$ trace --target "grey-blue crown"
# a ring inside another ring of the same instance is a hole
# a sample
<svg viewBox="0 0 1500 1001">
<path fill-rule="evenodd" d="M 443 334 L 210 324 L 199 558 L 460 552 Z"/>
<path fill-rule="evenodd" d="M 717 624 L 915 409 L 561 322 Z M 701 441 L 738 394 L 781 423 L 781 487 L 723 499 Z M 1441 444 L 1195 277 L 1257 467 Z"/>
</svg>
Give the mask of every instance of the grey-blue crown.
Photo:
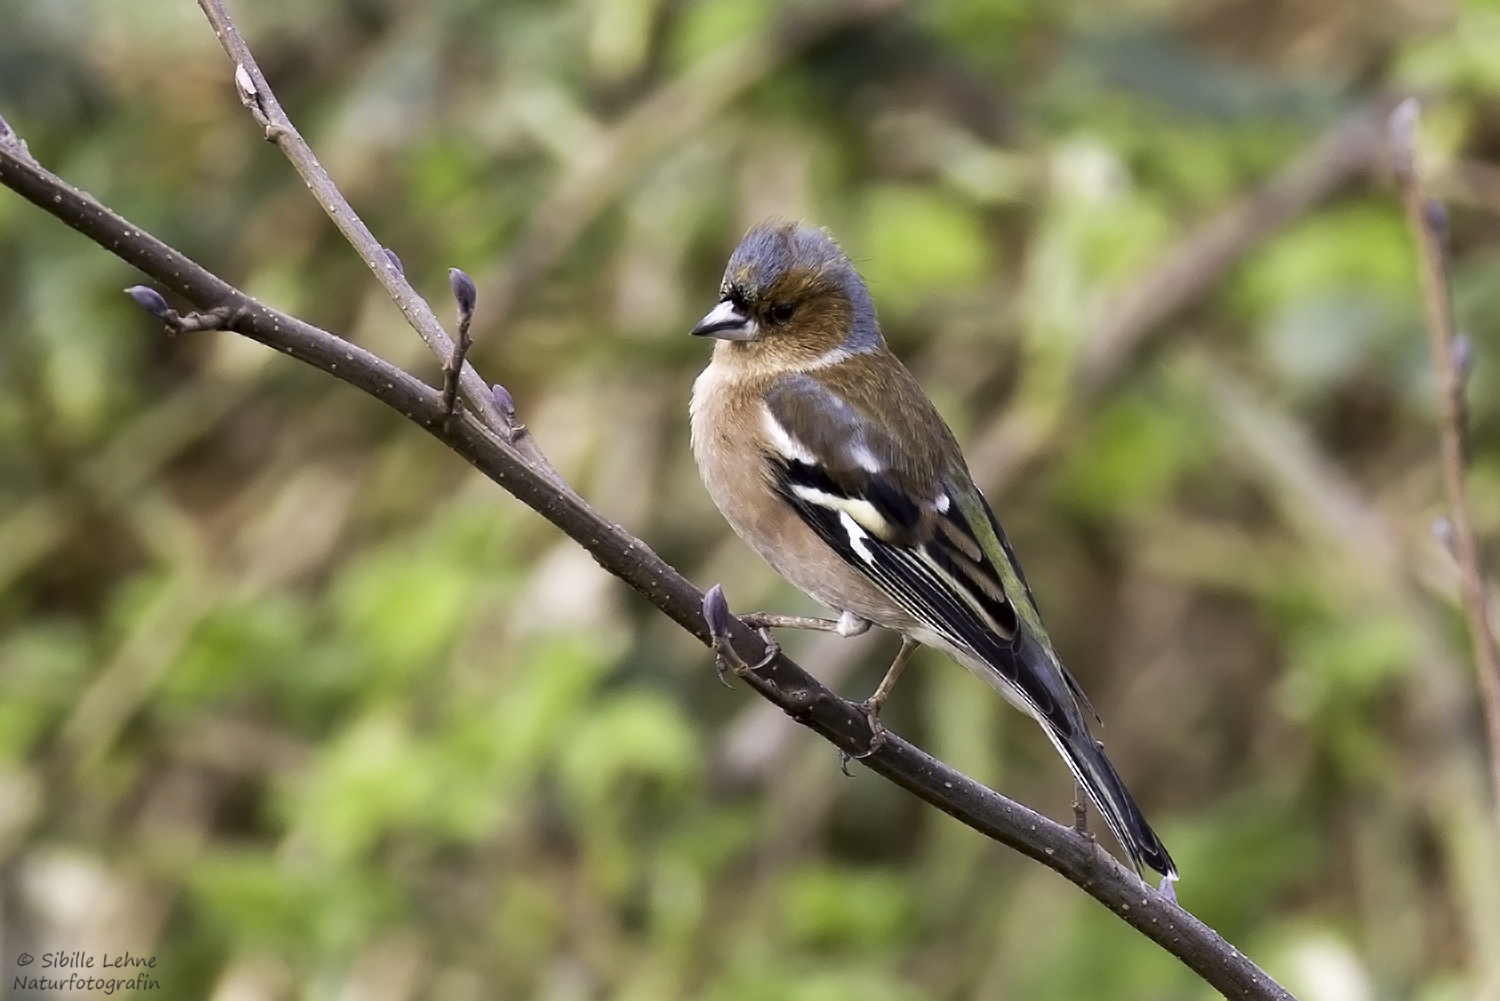
<svg viewBox="0 0 1500 1001">
<path fill-rule="evenodd" d="M 795 265 L 826 275 L 834 281 L 849 300 L 853 315 L 853 323 L 844 347 L 855 352 L 872 350 L 882 342 L 873 303 L 864 282 L 847 256 L 833 239 L 823 230 L 802 224 L 764 223 L 751 230 L 732 254 L 726 270 L 726 281 L 734 281 L 737 276 L 745 276 L 746 291 L 757 294 Z"/>
</svg>

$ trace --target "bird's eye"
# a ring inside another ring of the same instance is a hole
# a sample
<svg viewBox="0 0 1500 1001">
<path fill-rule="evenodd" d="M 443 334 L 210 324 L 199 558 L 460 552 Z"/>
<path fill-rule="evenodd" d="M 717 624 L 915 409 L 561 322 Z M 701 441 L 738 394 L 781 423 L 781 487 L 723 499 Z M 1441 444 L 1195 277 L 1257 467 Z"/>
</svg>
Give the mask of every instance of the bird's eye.
<svg viewBox="0 0 1500 1001">
<path fill-rule="evenodd" d="M 789 302 L 783 302 L 775 304 L 770 310 L 769 315 L 771 320 L 776 323 L 784 323 L 790 320 L 796 312 L 796 304 Z"/>
</svg>

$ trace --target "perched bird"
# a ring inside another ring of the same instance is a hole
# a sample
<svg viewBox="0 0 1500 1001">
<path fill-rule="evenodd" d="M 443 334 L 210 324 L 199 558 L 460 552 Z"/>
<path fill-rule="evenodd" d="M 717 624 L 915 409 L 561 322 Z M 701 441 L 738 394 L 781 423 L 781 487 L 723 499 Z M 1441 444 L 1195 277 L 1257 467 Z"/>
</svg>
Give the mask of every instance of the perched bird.
<svg viewBox="0 0 1500 1001">
<path fill-rule="evenodd" d="M 708 492 L 735 532 L 792 584 L 840 614 L 836 620 L 761 614 L 744 618 L 753 625 L 816 628 L 853 636 L 873 623 L 901 634 L 901 650 L 866 708 L 878 735 L 878 711 L 918 643 L 942 649 L 1039 722 L 1138 869 L 1143 863 L 1173 881 L 1175 865 L 1087 726 L 1088 699 L 1055 653 L 1013 550 L 987 501 L 974 484 L 956 439 L 917 382 L 883 342 L 870 294 L 850 260 L 826 232 L 805 225 L 772 221 L 750 230 L 728 261 L 717 304 L 691 331 L 717 340 L 711 362 L 695 383 L 690 408 L 693 451 Z"/>
</svg>

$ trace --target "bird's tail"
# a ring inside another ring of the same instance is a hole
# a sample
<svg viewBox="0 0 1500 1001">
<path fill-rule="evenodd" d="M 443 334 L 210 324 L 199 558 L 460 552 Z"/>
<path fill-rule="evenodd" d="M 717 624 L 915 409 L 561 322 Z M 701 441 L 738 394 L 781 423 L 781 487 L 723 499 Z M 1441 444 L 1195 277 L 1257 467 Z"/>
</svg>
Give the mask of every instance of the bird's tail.
<svg viewBox="0 0 1500 1001">
<path fill-rule="evenodd" d="M 1090 732 L 1084 713 L 1093 711 L 1081 689 L 1044 639 L 1040 639 L 1023 625 L 1009 644 L 991 644 L 982 655 L 964 659 L 1011 701 L 1038 721 L 1139 873 L 1144 865 L 1173 881 L 1178 878 L 1176 867 L 1158 836 L 1150 827 L 1124 782 Z"/>
<path fill-rule="evenodd" d="M 1118 841 L 1128 854 L 1138 873 L 1143 864 L 1170 880 L 1176 880 L 1178 876 L 1174 862 L 1159 838 L 1147 822 L 1120 776 L 1085 726 L 1074 727 L 1071 734 L 1059 733 L 1055 727 L 1045 726 L 1046 730 Z"/>
</svg>

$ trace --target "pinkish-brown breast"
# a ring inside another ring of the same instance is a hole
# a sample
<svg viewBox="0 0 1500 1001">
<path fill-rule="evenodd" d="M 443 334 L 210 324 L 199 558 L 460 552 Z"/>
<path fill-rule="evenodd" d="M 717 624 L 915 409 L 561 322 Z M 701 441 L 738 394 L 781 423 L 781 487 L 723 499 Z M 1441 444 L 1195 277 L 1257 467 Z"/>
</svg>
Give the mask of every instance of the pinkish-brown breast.
<svg viewBox="0 0 1500 1001">
<path fill-rule="evenodd" d="M 692 447 L 702 477 L 711 498 L 736 533 L 789 582 L 836 612 L 847 610 L 883 626 L 905 632 L 917 624 L 820 539 L 775 491 L 761 412 L 763 385 L 775 376 L 751 374 L 740 376 L 721 364 L 710 364 L 695 382 L 690 408 Z"/>
</svg>

